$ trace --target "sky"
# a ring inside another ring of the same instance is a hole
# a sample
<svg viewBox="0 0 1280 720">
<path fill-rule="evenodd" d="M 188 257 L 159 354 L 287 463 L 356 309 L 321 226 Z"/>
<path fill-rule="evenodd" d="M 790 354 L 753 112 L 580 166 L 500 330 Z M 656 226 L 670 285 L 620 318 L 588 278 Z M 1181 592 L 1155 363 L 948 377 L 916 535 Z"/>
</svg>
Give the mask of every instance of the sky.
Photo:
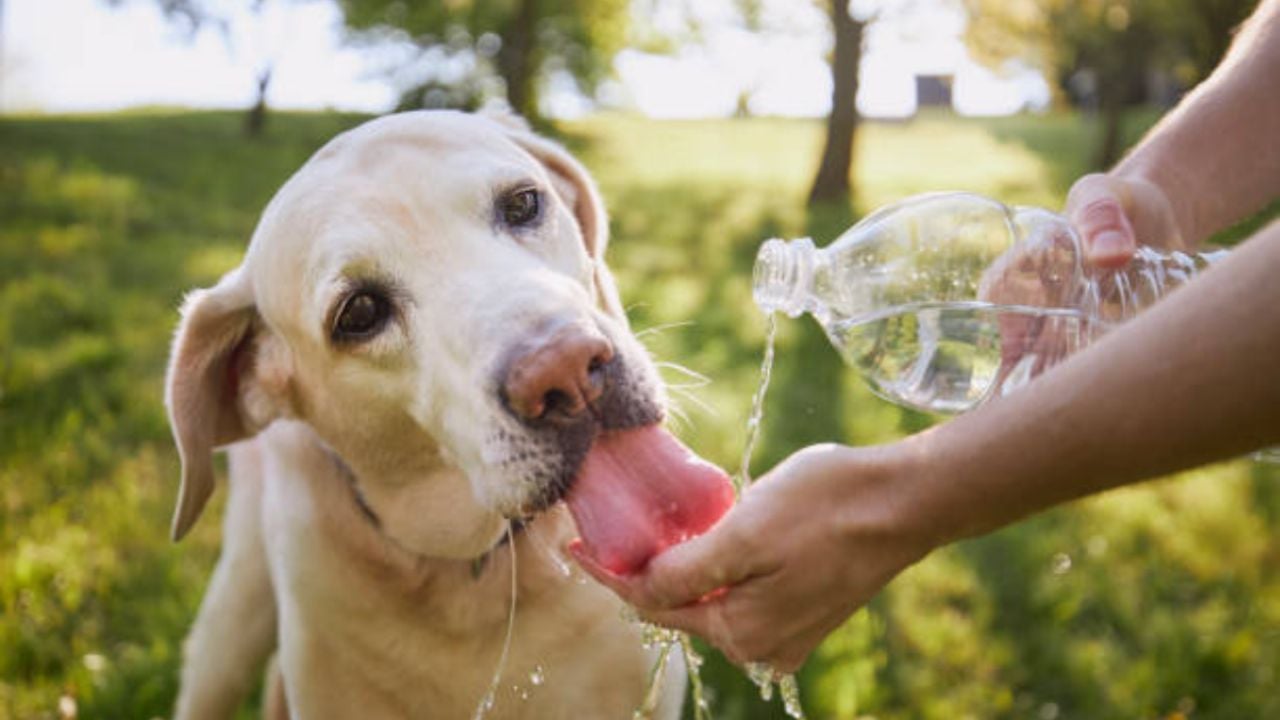
<svg viewBox="0 0 1280 720">
<path fill-rule="evenodd" d="M 261 17 L 248 12 L 246 3 L 222 0 L 226 6 L 239 6 L 226 32 L 207 26 L 193 36 L 165 20 L 152 0 L 125 0 L 116 8 L 101 0 L 4 0 L 0 110 L 66 112 L 109 110 L 148 105 L 241 108 L 254 102 L 258 70 L 269 62 L 274 66 L 268 101 L 274 108 L 387 111 L 399 93 L 386 69 L 408 55 L 408 48 L 391 43 L 359 50 L 344 41 L 339 10 L 329 2 L 268 2 Z M 763 4 L 766 33 L 752 33 L 741 27 L 730 0 L 700 0 L 689 4 L 704 29 L 704 41 L 665 56 L 627 50 L 614 59 L 615 79 L 601 90 L 605 103 L 664 118 L 732 115 L 744 90 L 749 91 L 749 106 L 757 115 L 822 116 L 829 110 L 831 82 L 825 58 L 830 46 L 825 18 L 813 3 L 796 0 L 767 0 Z M 939 0 L 910 15 L 894 16 L 874 24 L 867 36 L 858 105 L 865 116 L 904 117 L 915 111 L 915 73 L 953 73 L 955 109 L 968 114 L 1002 114 L 1047 104 L 1050 93 L 1040 74 L 1013 66 L 999 76 L 969 60 L 962 41 L 964 15 Z M 595 107 L 561 78 L 544 97 L 548 111 L 559 116 L 577 116 Z M 648 18 L 658 30 L 677 28 L 682 19 L 675 14 Z M 857 14 L 868 0 L 854 0 Z"/>
</svg>

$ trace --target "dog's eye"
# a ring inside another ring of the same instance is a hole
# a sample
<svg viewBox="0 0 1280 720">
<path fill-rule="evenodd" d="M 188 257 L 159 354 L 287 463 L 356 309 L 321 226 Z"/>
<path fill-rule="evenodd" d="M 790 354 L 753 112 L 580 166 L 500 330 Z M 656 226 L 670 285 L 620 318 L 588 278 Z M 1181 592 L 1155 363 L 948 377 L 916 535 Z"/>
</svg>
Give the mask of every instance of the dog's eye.
<svg viewBox="0 0 1280 720">
<path fill-rule="evenodd" d="M 379 332 L 386 323 L 390 315 L 390 304 L 385 296 L 369 291 L 360 291 L 348 297 L 341 308 L 334 326 L 332 336 L 335 341 L 357 341 L 367 339 Z"/>
<path fill-rule="evenodd" d="M 499 202 L 499 211 L 502 221 L 510 227 L 521 227 L 530 225 L 539 219 L 541 207 L 541 199 L 538 189 L 528 188 L 505 194 Z"/>
</svg>

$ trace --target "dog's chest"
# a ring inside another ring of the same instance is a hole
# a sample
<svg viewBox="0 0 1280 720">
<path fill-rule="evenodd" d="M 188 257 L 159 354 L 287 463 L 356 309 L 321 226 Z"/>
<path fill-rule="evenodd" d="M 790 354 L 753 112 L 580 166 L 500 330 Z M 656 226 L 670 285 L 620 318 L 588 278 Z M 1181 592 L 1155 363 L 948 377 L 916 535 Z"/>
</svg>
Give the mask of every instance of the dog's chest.
<svg viewBox="0 0 1280 720">
<path fill-rule="evenodd" d="M 359 543 L 336 542 L 306 513 L 296 513 L 294 520 L 267 532 L 280 613 L 281 666 L 291 698 L 306 698 L 300 717 L 470 717 L 489 686 L 502 652 L 510 606 L 510 565 L 501 549 L 476 577 L 465 562 L 417 575 L 387 561 L 369 561 Z M 602 588 L 570 579 L 538 557 L 536 548 L 518 541 L 520 586 L 508 660 L 496 690 L 492 718 L 629 717 L 641 699 L 652 657 L 641 645 L 637 628 L 622 619 L 618 602 Z"/>
</svg>

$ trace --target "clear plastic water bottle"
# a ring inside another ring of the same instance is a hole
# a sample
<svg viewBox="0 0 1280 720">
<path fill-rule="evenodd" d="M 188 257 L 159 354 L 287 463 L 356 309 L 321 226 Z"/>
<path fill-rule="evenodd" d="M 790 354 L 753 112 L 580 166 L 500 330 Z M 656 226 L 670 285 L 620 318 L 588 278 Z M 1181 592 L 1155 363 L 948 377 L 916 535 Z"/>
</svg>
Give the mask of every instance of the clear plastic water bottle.
<svg viewBox="0 0 1280 720">
<path fill-rule="evenodd" d="M 1012 391 L 1183 284 L 1227 252 L 1163 253 L 1142 246 L 1128 266 L 1114 271 L 1087 268 L 1080 239 L 1063 216 L 1036 207 L 1011 207 L 971 193 L 940 193 L 913 197 L 869 215 L 824 249 L 817 249 L 810 239 L 766 241 L 758 253 L 754 273 L 754 299 L 764 311 L 814 315 L 847 363 L 860 370 L 876 393 L 901 405 L 932 412 L 959 413 Z"/>
</svg>

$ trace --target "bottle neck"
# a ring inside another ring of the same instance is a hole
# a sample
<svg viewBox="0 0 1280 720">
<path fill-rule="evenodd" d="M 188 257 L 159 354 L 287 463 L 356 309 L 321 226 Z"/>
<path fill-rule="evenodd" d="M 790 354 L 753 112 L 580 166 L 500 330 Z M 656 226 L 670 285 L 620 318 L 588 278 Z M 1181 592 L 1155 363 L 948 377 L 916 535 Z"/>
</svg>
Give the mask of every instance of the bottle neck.
<svg viewBox="0 0 1280 720">
<path fill-rule="evenodd" d="M 790 241 L 775 238 L 765 242 L 758 252 L 753 273 L 753 299 L 764 313 L 781 312 L 795 318 L 808 309 L 807 300 L 812 283 L 816 251 L 813 241 L 808 237 Z"/>
</svg>

